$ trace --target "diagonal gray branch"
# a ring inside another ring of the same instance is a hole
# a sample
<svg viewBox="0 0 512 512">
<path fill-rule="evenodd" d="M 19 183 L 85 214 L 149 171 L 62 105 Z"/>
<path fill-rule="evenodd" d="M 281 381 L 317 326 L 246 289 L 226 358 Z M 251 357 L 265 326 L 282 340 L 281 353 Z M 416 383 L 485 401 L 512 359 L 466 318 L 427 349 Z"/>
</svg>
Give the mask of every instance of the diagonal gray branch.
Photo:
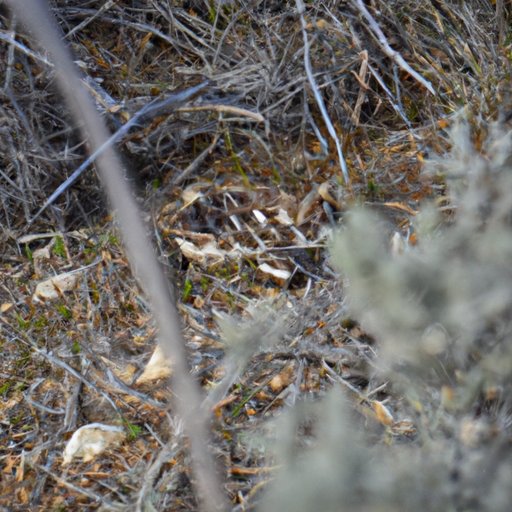
<svg viewBox="0 0 512 512">
<path fill-rule="evenodd" d="M 139 279 L 150 300 L 159 330 L 159 342 L 165 354 L 172 359 L 175 378 L 173 382 L 176 410 L 183 420 L 186 432 L 190 440 L 193 469 L 195 473 L 201 509 L 207 512 L 226 510 L 227 506 L 215 468 L 213 459 L 208 449 L 208 435 L 206 411 L 200 407 L 201 395 L 199 386 L 192 378 L 188 370 L 180 320 L 169 285 L 159 264 L 141 219 L 140 213 L 129 186 L 123 175 L 120 159 L 110 145 L 97 158 L 98 170 L 112 207 L 116 213 L 132 269 Z M 106 127 L 81 83 L 79 73 L 74 65 L 69 51 L 62 41 L 61 31 L 50 15 L 46 2 L 39 0 L 7 0 L 11 7 L 40 43 L 49 53 L 55 67 L 57 83 L 76 121 L 84 127 L 84 134 L 90 142 L 92 151 L 97 151 L 110 136 Z"/>
<path fill-rule="evenodd" d="M 154 116 L 163 114 L 168 109 L 181 104 L 206 87 L 209 82 L 205 81 L 189 89 L 173 94 L 162 100 L 157 99 L 144 106 L 128 121 L 97 148 L 51 195 L 37 212 L 30 222 L 32 223 L 66 190 L 75 182 L 88 167 L 94 163 L 99 156 L 107 149 L 123 139 L 132 127 L 149 119 Z"/>
</svg>

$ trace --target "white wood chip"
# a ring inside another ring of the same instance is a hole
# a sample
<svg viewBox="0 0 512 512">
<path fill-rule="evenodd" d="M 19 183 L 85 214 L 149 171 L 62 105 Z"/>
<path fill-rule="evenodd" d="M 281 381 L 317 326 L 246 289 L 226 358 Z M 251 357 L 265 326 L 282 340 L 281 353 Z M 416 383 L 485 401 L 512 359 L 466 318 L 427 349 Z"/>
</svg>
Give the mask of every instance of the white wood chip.
<svg viewBox="0 0 512 512">
<path fill-rule="evenodd" d="M 41 302 L 41 300 L 46 300 L 55 299 L 59 297 L 61 291 L 61 293 L 72 290 L 76 286 L 78 275 L 75 271 L 58 275 L 37 284 L 35 291 L 32 297 L 34 302 Z"/>
<path fill-rule="evenodd" d="M 92 460 L 107 449 L 117 446 L 124 440 L 126 436 L 122 427 L 118 426 L 107 425 L 99 423 L 92 423 L 83 426 L 74 432 L 67 444 L 63 453 L 63 458 L 62 465 L 67 465 L 75 458 L 82 458 L 85 463 Z"/>
</svg>

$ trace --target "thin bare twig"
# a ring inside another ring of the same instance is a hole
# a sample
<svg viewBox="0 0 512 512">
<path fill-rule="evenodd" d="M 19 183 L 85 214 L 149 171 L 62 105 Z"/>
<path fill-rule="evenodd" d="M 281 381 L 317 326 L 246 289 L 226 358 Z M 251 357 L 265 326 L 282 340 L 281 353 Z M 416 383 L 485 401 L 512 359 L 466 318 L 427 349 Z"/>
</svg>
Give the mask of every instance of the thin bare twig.
<svg viewBox="0 0 512 512">
<path fill-rule="evenodd" d="M 42 465 L 29 460 L 28 462 L 33 468 L 43 472 L 54 479 L 58 484 L 78 494 L 86 496 L 93 501 L 102 505 L 103 510 L 116 511 L 126 510 L 126 504 L 117 504 L 106 501 L 102 496 L 84 488 L 73 484 L 62 478 Z"/>
<path fill-rule="evenodd" d="M 187 100 L 200 91 L 205 88 L 208 82 L 206 81 L 195 86 L 180 92 L 173 94 L 162 100 L 155 100 L 146 105 L 142 108 L 127 122 L 105 141 L 51 194 L 51 195 L 30 221 L 30 225 L 66 190 L 73 184 L 88 167 L 98 159 L 98 157 L 114 144 L 122 139 L 129 131 L 134 126 L 155 116 L 164 112 L 170 108 Z"/>
<path fill-rule="evenodd" d="M 158 477 L 163 465 L 173 458 L 178 450 L 177 449 L 176 443 L 169 443 L 163 447 L 155 458 L 146 470 L 144 476 L 143 482 L 140 488 L 136 504 L 136 512 L 142 512 L 149 509 L 147 502 L 151 500 L 150 496 L 153 492 L 153 486 L 155 481 Z"/>
<path fill-rule="evenodd" d="M 63 369 L 79 381 L 86 385 L 102 396 L 121 417 L 122 415 L 116 404 L 110 396 L 104 391 L 99 388 L 93 383 L 87 379 L 79 372 L 50 352 L 44 349 L 39 348 L 36 343 L 29 338 L 24 339 L 19 337 L 18 340 L 30 346 L 37 354 L 46 359 L 53 364 Z"/>
<path fill-rule="evenodd" d="M 436 94 L 435 90 L 430 82 L 425 79 L 408 64 L 398 52 L 391 47 L 386 37 L 376 21 L 366 8 L 362 0 L 356 0 L 356 6 L 369 24 L 371 29 L 377 38 L 380 45 L 385 54 L 398 64 L 398 66 L 411 75 L 432 94 L 435 96 Z"/>
<path fill-rule="evenodd" d="M 14 45 L 9 45 L 7 63 L 5 73 L 4 87 L 3 85 L 4 90 L 9 90 L 12 75 L 12 71 L 14 64 L 14 53 L 15 49 Z M 10 38 L 14 39 L 16 28 L 16 17 L 13 13 L 11 20 L 11 25 Z"/>
<path fill-rule="evenodd" d="M 47 65 L 52 66 L 50 62 L 49 62 L 47 58 L 31 50 L 21 43 L 14 38 L 12 31 L 10 33 L 6 33 L 0 30 L 0 39 L 6 42 L 28 56 L 43 63 Z"/>
<path fill-rule="evenodd" d="M 138 277 L 150 300 L 159 330 L 159 343 L 164 353 L 172 359 L 175 378 L 173 380 L 176 411 L 183 420 L 191 446 L 192 467 L 195 473 L 200 509 L 209 512 L 227 510 L 227 505 L 208 445 L 207 413 L 201 407 L 201 392 L 199 386 L 190 375 L 180 320 L 169 284 L 161 267 L 158 262 L 140 215 L 139 209 L 128 183 L 124 177 L 120 159 L 110 144 L 98 157 L 98 169 L 113 209 L 117 215 L 128 257 L 134 272 Z M 55 67 L 57 83 L 74 117 L 84 128 L 84 134 L 90 141 L 93 151 L 98 151 L 109 138 L 109 132 L 81 83 L 80 76 L 64 43 L 59 29 L 44 3 L 36 0 L 8 0 L 11 7 L 50 54 Z"/>
<path fill-rule="evenodd" d="M 257 122 L 265 122 L 265 118 L 260 114 L 256 112 L 253 112 L 243 108 L 230 105 L 210 104 L 203 104 L 187 107 L 181 107 L 176 110 L 179 112 L 210 111 L 213 111 L 221 113 L 228 113 L 245 117 L 249 118 Z"/>
<path fill-rule="evenodd" d="M 324 102 L 313 74 L 310 58 L 310 50 L 306 27 L 306 22 L 304 16 L 305 7 L 302 0 L 296 0 L 297 9 L 300 15 L 304 44 L 304 62 L 306 74 L 321 113 L 329 133 L 331 137 L 334 141 L 337 149 L 339 163 L 341 168 L 345 184 L 349 185 L 350 181 L 348 170 L 345 159 L 343 155 L 341 144 L 339 139 L 328 113 Z"/>
<path fill-rule="evenodd" d="M 176 186 L 182 182 L 201 165 L 204 160 L 210 155 L 217 144 L 220 136 L 216 134 L 213 140 L 209 146 L 204 150 L 175 178 L 171 182 L 171 186 Z"/>
<path fill-rule="evenodd" d="M 97 18 L 103 15 L 104 11 L 105 12 L 115 5 L 116 0 L 107 0 L 97 11 L 97 12 L 82 22 L 66 33 L 65 38 L 69 38 L 77 32 L 82 30 L 93 21 Z"/>
<path fill-rule="evenodd" d="M 372 65 L 368 65 L 368 69 L 377 81 L 388 97 L 390 101 L 392 107 L 403 120 L 409 130 L 412 130 L 412 125 L 400 104 L 393 94 L 387 86 L 376 68 L 375 69 Z"/>
</svg>

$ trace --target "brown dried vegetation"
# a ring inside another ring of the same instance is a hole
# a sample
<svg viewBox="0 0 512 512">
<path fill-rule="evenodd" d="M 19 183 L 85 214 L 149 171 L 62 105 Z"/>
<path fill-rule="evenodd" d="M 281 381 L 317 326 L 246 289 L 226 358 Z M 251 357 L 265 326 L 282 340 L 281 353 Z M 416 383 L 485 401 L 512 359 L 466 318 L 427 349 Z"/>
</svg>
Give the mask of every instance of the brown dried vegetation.
<svg viewBox="0 0 512 512">
<path fill-rule="evenodd" d="M 447 130 L 463 107 L 472 129 L 474 146 L 479 149 L 490 121 L 510 122 L 510 7 L 501 2 L 367 1 L 366 8 L 387 39 L 383 44 L 357 1 L 306 2 L 304 17 L 309 48 L 305 49 L 300 15 L 293 1 L 54 1 L 50 4 L 100 112 L 114 132 L 153 99 L 188 90 L 207 80 L 196 94 L 136 124 L 117 144 L 128 173 L 148 214 L 146 220 L 160 258 L 176 288 L 185 329 L 191 372 L 205 388 L 212 411 L 213 451 L 225 476 L 227 493 L 234 510 L 253 510 L 275 471 L 257 437 L 266 433 L 269 419 L 304 397 L 322 398 L 335 382 L 346 388 L 358 422 L 374 443 L 414 442 L 417 427 L 401 411 L 402 396 L 373 371 L 379 348 L 346 311 L 343 292 L 327 256 L 328 228 L 341 223 L 348 208 L 363 203 L 384 214 L 382 229 L 415 244 L 410 222 L 422 201 L 435 198 L 446 213 L 444 180 L 421 173 L 425 159 L 449 150 Z M 167 382 L 136 384 L 154 347 L 155 331 L 148 306 L 129 268 L 93 169 L 87 170 L 35 219 L 50 195 L 87 159 L 88 151 L 54 86 L 52 64 L 5 6 L 0 6 L 0 246 L 0 345 L 3 355 L 0 365 L 0 503 L 7 510 L 196 510 L 186 435 L 169 406 Z M 64 444 L 79 426 L 95 422 L 123 425 L 129 437 L 122 445 L 91 461 L 61 467 Z M 32 294 L 38 282 L 75 269 L 78 277 L 73 290 L 56 289 L 56 298 L 37 301 Z M 336 146 L 317 101 L 320 94 L 341 144 L 351 183 L 345 184 Z M 387 43 L 436 91 L 433 95 L 386 51 Z M 299 436 L 299 448 L 310 445 L 315 433 L 305 425 Z M 317 87 L 312 85 L 303 65 L 308 51 Z M 493 407 L 492 396 L 481 405 Z"/>
</svg>

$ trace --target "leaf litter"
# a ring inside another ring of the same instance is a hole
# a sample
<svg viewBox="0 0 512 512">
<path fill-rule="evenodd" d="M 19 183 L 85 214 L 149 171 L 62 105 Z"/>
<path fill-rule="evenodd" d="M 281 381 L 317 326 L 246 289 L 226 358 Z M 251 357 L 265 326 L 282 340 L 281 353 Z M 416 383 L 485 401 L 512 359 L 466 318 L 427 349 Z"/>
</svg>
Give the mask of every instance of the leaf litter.
<svg viewBox="0 0 512 512">
<path fill-rule="evenodd" d="M 342 222 L 348 207 L 362 202 L 384 214 L 391 251 L 399 258 L 411 240 L 410 221 L 421 201 L 445 193 L 442 180 L 421 175 L 424 155 L 444 152 L 449 145 L 445 130 L 470 89 L 476 91 L 468 107 L 491 117 L 497 112 L 493 96 L 505 97 L 499 82 L 482 80 L 484 64 L 487 76 L 501 76 L 501 61 L 480 44 L 478 58 L 456 32 L 465 33 L 463 20 L 440 6 L 415 6 L 399 1 L 381 7 L 387 40 L 367 39 L 375 27 L 349 4 L 307 6 L 310 55 L 318 91 L 308 89 L 302 56 L 301 22 L 281 6 L 227 8 L 206 15 L 205 2 L 183 2 L 172 11 L 155 2 L 142 9 L 108 1 L 98 9 L 67 2 L 53 2 L 101 109 L 115 128 L 166 89 L 194 87 L 198 73 L 214 80 L 205 93 L 171 115 L 161 115 L 130 133 L 119 148 L 136 170 L 159 255 L 177 286 L 192 372 L 210 394 L 216 449 L 230 475 L 227 487 L 234 506 L 250 509 L 274 470 L 259 450 L 250 449 L 268 420 L 303 397 L 322 397 L 335 381 L 344 386 L 360 416 L 380 427 L 380 440 L 415 438 L 415 422 L 401 415 L 400 401 L 372 369 L 377 364 L 375 343 L 346 312 L 343 289 L 326 255 L 332 225 Z M 168 407 L 165 384 L 172 371 L 154 350 L 155 334 L 146 302 L 128 268 L 113 220 L 103 214 L 96 177 L 86 173 L 58 202 L 64 217 L 56 210 L 39 219 L 31 229 L 48 232 L 58 224 L 68 256 L 54 254 L 41 239 L 20 239 L 19 235 L 62 178 L 78 166 L 84 156 L 83 143 L 67 125 L 59 100 L 45 88 L 51 72 L 42 58 L 34 58 L 29 40 L 22 39 L 21 60 L 11 68 L 12 99 L 5 106 L 11 135 L 2 200 L 4 212 L 1 312 L 3 357 L 0 390 L 6 399 L 1 411 L 5 484 L 1 494 L 10 502 L 45 510 L 58 505 L 90 509 L 145 500 L 152 489 L 157 510 L 193 510 L 195 506 L 182 430 Z M 68 450 L 66 475 L 59 472 L 66 438 L 94 423 L 115 424 L 132 434 L 125 442 L 101 455 L 96 447 Z M 385 65 L 380 47 L 396 46 L 444 97 L 427 96 L 402 66 Z M 340 150 L 332 142 L 321 147 L 328 134 L 312 97 L 319 91 L 342 142 L 351 186 L 343 187 L 337 162 Z M 230 328 L 239 345 L 228 347 L 218 319 L 226 317 L 238 319 Z M 468 420 L 460 436 L 469 445 L 479 437 L 479 425 Z M 49 301 L 35 302 L 36 277 L 47 283 Z M 282 321 L 278 337 L 272 330 L 273 316 L 253 306 L 271 309 Z M 36 150 L 31 151 L 35 129 L 53 122 L 51 136 L 41 128 Z M 394 13 L 409 12 L 405 35 Z M 55 277 L 78 276 L 69 289 Z M 91 461 L 72 461 L 73 455 L 95 454 Z M 29 94 L 35 93 L 42 101 L 31 111 Z M 168 35 L 158 27 L 171 24 L 176 31 Z M 262 43 L 256 52 L 247 33 Z M 428 37 L 434 26 L 440 43 Z M 25 157 L 12 159 L 13 147 Z M 473 23 L 492 23 L 484 15 Z M 12 21 L 2 13 L 4 27 Z M 25 483 L 16 491 L 11 482 Z M 46 385 L 33 386 L 42 377 Z M 182 191 L 172 186 L 184 182 Z"/>
</svg>

